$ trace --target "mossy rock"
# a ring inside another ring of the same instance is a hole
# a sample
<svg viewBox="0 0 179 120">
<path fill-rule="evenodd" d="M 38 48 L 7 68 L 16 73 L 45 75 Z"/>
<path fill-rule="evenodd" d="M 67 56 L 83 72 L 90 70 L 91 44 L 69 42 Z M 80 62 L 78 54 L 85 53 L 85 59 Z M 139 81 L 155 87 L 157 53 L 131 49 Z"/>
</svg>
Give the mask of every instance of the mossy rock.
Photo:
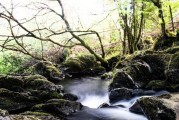
<svg viewBox="0 0 179 120">
<path fill-rule="evenodd" d="M 126 74 L 125 72 L 120 70 L 116 70 L 109 86 L 109 91 L 110 91 L 116 88 L 126 87 L 127 88 L 133 88 L 131 89 L 136 88 L 135 84 L 133 80 L 130 76 L 131 75 Z"/>
<path fill-rule="evenodd" d="M 69 115 L 74 112 L 81 110 L 82 107 L 81 103 L 72 101 L 70 101 L 62 99 L 53 99 L 46 102 L 47 103 L 41 104 L 36 105 L 30 109 L 33 111 L 38 111 L 52 114 L 53 115 L 61 117 L 65 117 Z"/>
<path fill-rule="evenodd" d="M 170 69 L 179 69 L 179 52 L 176 52 L 176 53 L 172 55 L 170 60 L 168 66 Z"/>
<path fill-rule="evenodd" d="M 29 76 L 25 76 L 23 77 L 24 83 L 24 88 L 30 92 L 33 96 L 37 97 L 41 100 L 47 100 L 55 98 L 62 98 L 62 94 L 63 88 L 61 85 L 56 85 L 53 83 L 49 81 L 44 77 L 40 75 L 33 75 Z"/>
<path fill-rule="evenodd" d="M 105 68 L 101 66 L 99 62 L 97 62 L 95 57 L 92 55 L 83 55 L 79 56 L 72 58 L 67 59 L 62 65 L 62 67 L 65 71 L 67 73 L 74 76 L 81 74 L 79 75 L 93 75 L 93 74 L 95 75 L 101 73 L 103 73 L 105 70 Z"/>
<path fill-rule="evenodd" d="M 173 46 L 176 40 L 176 35 L 172 33 L 168 33 L 165 37 L 161 36 L 157 39 L 154 43 L 153 49 L 157 51 L 158 50 L 163 50 Z"/>
<path fill-rule="evenodd" d="M 13 76 L 3 75 L 1 76 L 0 77 L 0 88 L 5 88 L 11 90 L 17 91 L 22 88 L 24 84 L 23 81 L 20 76 Z"/>
<path fill-rule="evenodd" d="M 35 102 L 37 102 L 36 100 L 38 99 L 36 98 L 31 96 L 26 93 L 22 93 L 10 91 L 6 89 L 2 88 L 0 88 L 0 108 L 1 108 L 8 111 L 12 112 L 13 111 L 17 111 L 21 109 L 27 108 L 35 104 Z"/>
<path fill-rule="evenodd" d="M 143 97 L 138 100 L 137 101 L 142 109 L 142 110 L 149 120 L 176 120 L 177 115 L 178 117 L 178 112 L 177 112 L 179 108 L 178 105 L 179 107 L 179 95 L 177 94 L 169 94 L 167 95 L 162 95 L 158 97 Z"/>
<path fill-rule="evenodd" d="M 34 67 L 35 71 L 34 72 L 43 76 L 47 78 L 48 80 L 53 82 L 62 80 L 64 77 L 63 73 L 56 67 L 50 62 L 44 61 L 46 62 L 41 62 L 37 63 Z"/>
</svg>

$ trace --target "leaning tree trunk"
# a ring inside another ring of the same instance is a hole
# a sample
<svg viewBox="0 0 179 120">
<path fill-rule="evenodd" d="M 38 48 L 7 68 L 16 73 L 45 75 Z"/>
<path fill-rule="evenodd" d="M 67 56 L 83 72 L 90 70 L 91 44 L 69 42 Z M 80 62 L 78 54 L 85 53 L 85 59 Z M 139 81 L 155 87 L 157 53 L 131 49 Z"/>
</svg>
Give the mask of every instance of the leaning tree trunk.
<svg viewBox="0 0 179 120">
<path fill-rule="evenodd" d="M 63 5 L 61 1 L 62 0 L 57 0 L 57 2 L 58 2 L 60 6 L 62 11 L 62 15 L 60 15 L 60 16 L 64 22 L 67 28 L 67 29 L 72 36 L 80 42 L 82 46 L 84 46 L 89 52 L 95 56 L 96 60 L 100 61 L 101 65 L 105 68 L 106 68 L 107 72 L 109 70 L 109 66 L 107 61 L 103 58 L 104 56 L 104 52 L 101 58 L 101 56 L 100 56 L 96 53 L 92 49 L 89 45 L 85 43 L 83 39 L 82 39 L 77 35 L 73 33 L 75 32 L 73 32 L 69 23 L 67 19 L 66 18 L 64 11 Z M 101 51 L 103 52 L 105 51 Z"/>
</svg>

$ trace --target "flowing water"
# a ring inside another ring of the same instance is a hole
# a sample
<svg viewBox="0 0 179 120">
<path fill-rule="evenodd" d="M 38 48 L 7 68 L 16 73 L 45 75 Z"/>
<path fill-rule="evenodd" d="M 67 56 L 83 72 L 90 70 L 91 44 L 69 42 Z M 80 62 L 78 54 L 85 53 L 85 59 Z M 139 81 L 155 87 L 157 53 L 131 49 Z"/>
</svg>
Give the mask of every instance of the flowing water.
<svg viewBox="0 0 179 120">
<path fill-rule="evenodd" d="M 110 104 L 111 105 L 109 106 L 114 106 L 116 107 L 104 108 L 98 108 L 101 104 L 106 103 L 108 103 L 109 105 L 108 91 L 108 87 L 109 81 L 106 81 L 102 80 L 98 77 L 85 77 L 83 78 L 78 78 L 71 80 L 65 80 L 64 84 L 63 82 L 65 92 L 71 93 L 77 95 L 79 99 L 78 98 L 78 102 L 80 102 L 85 106 L 83 110 L 75 113 L 68 117 L 68 120 L 147 120 L 147 118 L 145 116 L 137 114 L 132 113 L 129 111 L 129 107 L 141 96 L 135 97 L 130 100 L 117 101 L 116 103 Z M 159 95 L 165 93 L 165 91 L 161 91 L 161 92 L 156 93 L 153 95 Z M 121 105 L 125 107 L 120 107 Z"/>
</svg>

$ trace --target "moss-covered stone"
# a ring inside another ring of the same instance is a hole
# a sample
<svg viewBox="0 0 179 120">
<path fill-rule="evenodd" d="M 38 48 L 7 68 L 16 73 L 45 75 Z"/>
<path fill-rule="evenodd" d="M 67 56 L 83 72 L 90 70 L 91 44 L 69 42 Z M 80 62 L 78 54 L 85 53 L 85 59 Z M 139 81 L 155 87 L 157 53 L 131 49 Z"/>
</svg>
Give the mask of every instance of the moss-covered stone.
<svg viewBox="0 0 179 120">
<path fill-rule="evenodd" d="M 41 75 L 45 77 L 49 80 L 53 82 L 56 81 L 62 80 L 64 77 L 63 73 L 58 69 L 57 70 L 57 66 L 56 68 L 51 62 L 46 62 L 48 61 L 44 62 L 41 62 L 37 63 L 34 67 L 35 71 L 34 72 Z"/>
<path fill-rule="evenodd" d="M 173 46 L 176 40 L 176 34 L 168 31 L 165 37 L 161 36 L 157 39 L 154 43 L 153 49 L 156 50 L 163 50 Z"/>
<path fill-rule="evenodd" d="M 177 94 L 171 94 L 169 95 L 164 95 L 157 97 L 143 97 L 138 100 L 137 101 L 142 109 L 144 113 L 148 118 L 150 120 L 174 120 L 178 119 L 179 100 L 179 95 Z"/>
<path fill-rule="evenodd" d="M 105 70 L 106 69 L 99 64 L 101 63 L 98 63 L 93 55 L 83 55 L 79 56 L 72 58 L 67 59 L 62 65 L 62 66 L 66 73 L 76 76 L 75 75 L 81 74 L 79 75 L 88 75 L 92 74 L 90 75 L 96 74 L 94 75 L 101 73 L 103 73 Z"/>
<path fill-rule="evenodd" d="M 63 117 L 64 117 L 70 114 L 79 110 L 81 110 L 82 106 L 81 103 L 77 102 L 71 101 L 60 99 L 54 99 L 50 100 L 43 104 L 36 105 L 30 109 L 33 111 L 38 111 L 52 114 L 56 116 Z"/>
<path fill-rule="evenodd" d="M 0 88 L 5 88 L 11 90 L 17 91 L 22 88 L 24 84 L 20 76 L 11 76 L 4 75 L 0 76 Z"/>
<path fill-rule="evenodd" d="M 136 86 L 133 80 L 130 75 L 126 74 L 125 72 L 120 70 L 116 70 L 114 74 L 113 78 L 109 86 L 109 91 L 110 91 L 116 88 L 126 87 L 127 88 L 136 88 Z"/>
<path fill-rule="evenodd" d="M 2 88 L 0 88 L 0 108 L 1 108 L 8 111 L 16 111 L 20 109 L 26 108 L 30 106 L 34 105 L 35 102 L 37 102 L 35 97 L 33 97 L 29 95 L 26 93 L 22 93 L 10 91 L 6 89 Z"/>
</svg>

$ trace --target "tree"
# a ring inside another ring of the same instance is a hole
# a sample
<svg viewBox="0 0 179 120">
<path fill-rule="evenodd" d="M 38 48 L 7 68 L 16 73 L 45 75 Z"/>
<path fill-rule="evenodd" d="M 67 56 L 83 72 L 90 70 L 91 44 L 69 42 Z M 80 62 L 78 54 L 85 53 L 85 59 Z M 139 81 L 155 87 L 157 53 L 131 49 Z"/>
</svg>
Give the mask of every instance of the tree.
<svg viewBox="0 0 179 120">
<path fill-rule="evenodd" d="M 125 54 L 127 50 L 129 52 L 127 53 L 132 53 L 138 50 L 138 45 L 140 41 L 144 24 L 144 10 L 145 4 L 139 0 L 132 0 L 132 2 L 130 1 L 128 1 L 124 4 L 120 2 L 122 1 L 118 1 L 119 13 L 119 18 L 122 18 L 122 21 L 121 26 L 123 26 L 124 33 L 123 42 L 123 47 L 124 45 L 123 53 Z M 128 48 L 129 49 L 125 50 L 127 47 L 125 46 L 128 46 Z M 126 43 L 127 40 L 127 45 Z"/>
<path fill-rule="evenodd" d="M 9 9 L 0 3 L 0 7 L 4 10 L 0 13 L 0 18 L 4 20 L 4 21 L 8 23 L 8 27 L 10 31 L 10 34 L 6 34 L 0 35 L 2 39 L 1 41 L 2 41 L 0 45 L 3 49 L 6 49 L 20 52 L 39 60 L 46 60 L 43 56 L 43 43 L 45 42 L 49 42 L 53 44 L 57 45 L 61 47 L 68 47 L 70 48 L 77 45 L 80 45 L 86 48 L 89 52 L 95 56 L 97 60 L 101 62 L 101 65 L 105 67 L 106 68 L 108 68 L 108 63 L 105 59 L 105 54 L 101 38 L 98 32 L 91 30 L 81 31 L 77 31 L 73 30 L 68 21 L 66 17 L 63 5 L 61 0 L 55 0 L 51 2 L 56 2 L 61 10 L 57 11 L 51 7 L 47 4 L 43 3 L 32 3 L 29 5 L 33 5 L 33 9 L 37 10 L 36 14 L 32 17 L 28 19 L 19 20 L 14 16 L 13 12 L 15 8 L 15 5 L 11 4 L 12 5 L 10 9 Z M 64 30 L 56 29 L 58 30 L 52 29 L 54 24 L 57 26 L 58 25 L 58 21 L 55 21 L 50 25 L 48 27 L 44 26 L 40 26 L 38 22 L 37 23 L 38 16 L 42 16 L 48 14 L 50 14 L 48 13 L 55 15 L 59 18 L 59 21 L 62 20 L 64 24 L 66 29 Z M 26 39 L 27 38 L 35 39 L 41 42 L 42 51 L 42 55 L 40 57 L 35 55 L 27 49 L 27 45 L 23 43 Z M 99 41 L 101 48 L 102 54 L 101 56 L 96 53 L 95 52 L 83 39 L 82 36 L 89 35 L 94 33 L 97 37 Z M 66 34 L 71 36 L 71 38 L 67 39 L 64 45 L 61 43 L 63 42 L 52 39 L 55 37 L 63 35 L 64 34 Z M 33 29 L 29 27 L 27 27 L 31 22 L 35 22 L 36 24 L 37 25 Z M 76 39 L 77 41 L 78 42 L 73 42 L 72 39 Z M 17 32 L 19 30 L 22 32 Z"/>
</svg>

